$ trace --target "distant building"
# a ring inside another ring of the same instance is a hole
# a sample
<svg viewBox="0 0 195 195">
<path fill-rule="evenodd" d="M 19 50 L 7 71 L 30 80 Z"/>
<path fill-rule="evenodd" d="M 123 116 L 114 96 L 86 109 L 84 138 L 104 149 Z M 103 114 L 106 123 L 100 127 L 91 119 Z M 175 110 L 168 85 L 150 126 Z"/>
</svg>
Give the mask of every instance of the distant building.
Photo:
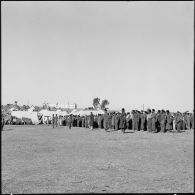
<svg viewBox="0 0 195 195">
<path fill-rule="evenodd" d="M 60 109 L 77 109 L 77 104 L 76 103 L 72 104 L 60 104 L 56 103 L 58 104 L 47 104 L 48 108 L 49 107 Z"/>
</svg>

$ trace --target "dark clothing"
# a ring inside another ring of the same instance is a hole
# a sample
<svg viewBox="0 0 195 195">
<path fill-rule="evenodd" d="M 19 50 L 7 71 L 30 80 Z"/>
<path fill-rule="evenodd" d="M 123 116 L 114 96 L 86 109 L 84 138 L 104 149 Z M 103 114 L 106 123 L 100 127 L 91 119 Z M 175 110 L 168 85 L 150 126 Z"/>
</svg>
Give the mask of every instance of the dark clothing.
<svg viewBox="0 0 195 195">
<path fill-rule="evenodd" d="M 141 129 L 140 127 L 141 130 L 145 130 L 145 126 L 146 116 L 145 114 L 141 114 L 140 116 L 141 120 Z"/>
<path fill-rule="evenodd" d="M 89 126 L 92 127 L 94 126 L 94 117 L 92 113 L 89 117 Z"/>
<path fill-rule="evenodd" d="M 5 120 L 3 116 L 1 119 L 1 129 L 2 131 L 5 123 Z"/>
<path fill-rule="evenodd" d="M 161 123 L 160 121 L 161 128 L 161 132 L 165 132 L 166 116 L 165 112 L 164 114 L 163 112 L 161 115 Z"/>
<path fill-rule="evenodd" d="M 119 124 L 119 129 L 121 129 L 124 133 L 124 131 L 126 127 L 126 118 L 125 113 L 123 113 L 120 115 Z"/>
<path fill-rule="evenodd" d="M 69 116 L 68 121 L 68 125 L 69 129 L 71 129 L 73 120 L 72 116 Z"/>
<path fill-rule="evenodd" d="M 55 117 L 52 117 L 52 125 L 54 129 L 55 126 Z"/>
<path fill-rule="evenodd" d="M 191 128 L 194 129 L 194 112 L 191 116 Z"/>
<path fill-rule="evenodd" d="M 152 131 L 152 122 L 151 113 L 147 115 L 147 131 L 150 132 Z"/>
<path fill-rule="evenodd" d="M 126 123 L 127 129 L 130 129 L 130 121 L 131 117 L 130 119 L 130 113 L 126 118 Z"/>
<path fill-rule="evenodd" d="M 151 117 L 152 123 L 152 132 L 156 132 L 156 113 L 152 113 Z"/>
<path fill-rule="evenodd" d="M 182 128 L 182 118 L 181 114 L 177 114 L 175 119 L 176 125 L 177 132 L 178 130 L 179 132 Z"/>
<path fill-rule="evenodd" d="M 108 113 L 105 113 L 103 116 L 103 125 L 105 130 L 108 130 L 108 116 L 109 118 Z"/>
<path fill-rule="evenodd" d="M 116 115 L 115 118 L 115 130 L 118 130 L 119 128 L 119 117 L 120 119 L 119 115 Z"/>
<path fill-rule="evenodd" d="M 112 129 L 112 116 L 110 114 L 108 117 L 108 125 L 109 129 Z"/>
<path fill-rule="evenodd" d="M 111 121 L 112 130 L 113 129 L 115 129 L 115 115 L 113 115 Z"/>
<path fill-rule="evenodd" d="M 171 114 L 167 114 L 166 119 L 166 131 L 172 130 L 171 129 L 171 125 L 172 121 Z"/>
<path fill-rule="evenodd" d="M 159 132 L 161 128 L 160 123 L 161 125 L 161 115 L 162 114 L 158 113 L 156 115 L 156 128 L 157 132 Z"/>
</svg>

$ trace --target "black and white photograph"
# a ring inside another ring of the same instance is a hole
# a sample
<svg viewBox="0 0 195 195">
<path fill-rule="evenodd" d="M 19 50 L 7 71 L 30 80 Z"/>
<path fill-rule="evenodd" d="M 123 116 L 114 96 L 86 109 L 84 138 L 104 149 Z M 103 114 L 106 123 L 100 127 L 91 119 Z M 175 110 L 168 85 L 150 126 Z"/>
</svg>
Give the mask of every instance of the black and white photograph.
<svg viewBox="0 0 195 195">
<path fill-rule="evenodd" d="M 194 50 L 194 1 L 1 1 L 1 194 L 23 194 L 114 193 L 194 193 Z"/>
</svg>

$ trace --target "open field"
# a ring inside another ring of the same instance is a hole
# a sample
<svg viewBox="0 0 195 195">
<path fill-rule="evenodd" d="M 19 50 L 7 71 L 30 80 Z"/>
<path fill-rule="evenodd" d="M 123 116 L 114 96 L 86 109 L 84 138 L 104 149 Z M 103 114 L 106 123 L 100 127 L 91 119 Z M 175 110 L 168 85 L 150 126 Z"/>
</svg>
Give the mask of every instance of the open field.
<svg viewBox="0 0 195 195">
<path fill-rule="evenodd" d="M 101 129 L 92 130 L 81 128 L 73 128 L 70 130 L 66 127 L 62 126 L 55 129 L 44 125 L 34 126 L 10 126 L 6 125 L 2 134 L 2 193 L 75 193 L 84 192 L 89 193 L 93 192 L 100 193 L 114 192 L 143 193 L 150 193 L 183 192 L 185 193 L 194 191 L 194 158 L 193 143 L 194 139 L 193 130 L 187 130 L 181 133 L 162 133 L 154 134 L 146 132 L 129 132 L 123 135 L 121 131 L 107 132 Z"/>
</svg>

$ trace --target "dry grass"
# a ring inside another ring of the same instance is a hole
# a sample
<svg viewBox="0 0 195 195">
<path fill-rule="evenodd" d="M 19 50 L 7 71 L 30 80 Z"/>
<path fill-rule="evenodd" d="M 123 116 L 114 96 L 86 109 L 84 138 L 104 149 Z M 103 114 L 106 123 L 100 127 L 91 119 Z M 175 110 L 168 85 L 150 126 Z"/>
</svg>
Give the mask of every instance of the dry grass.
<svg viewBox="0 0 195 195">
<path fill-rule="evenodd" d="M 89 193 L 94 192 L 101 193 L 113 192 L 144 193 L 166 193 L 193 192 L 194 188 L 194 167 L 193 163 L 194 159 L 193 142 L 193 130 L 188 130 L 181 133 L 163 133 L 154 134 L 143 132 L 127 133 L 123 135 L 121 131 L 109 132 L 98 129 L 92 131 L 88 129 L 78 128 L 73 128 L 70 130 L 66 127 L 59 127 L 55 129 L 45 126 L 35 126 L 5 126 L 5 131 L 2 132 L 2 193 L 73 193 L 84 192 Z"/>
</svg>

